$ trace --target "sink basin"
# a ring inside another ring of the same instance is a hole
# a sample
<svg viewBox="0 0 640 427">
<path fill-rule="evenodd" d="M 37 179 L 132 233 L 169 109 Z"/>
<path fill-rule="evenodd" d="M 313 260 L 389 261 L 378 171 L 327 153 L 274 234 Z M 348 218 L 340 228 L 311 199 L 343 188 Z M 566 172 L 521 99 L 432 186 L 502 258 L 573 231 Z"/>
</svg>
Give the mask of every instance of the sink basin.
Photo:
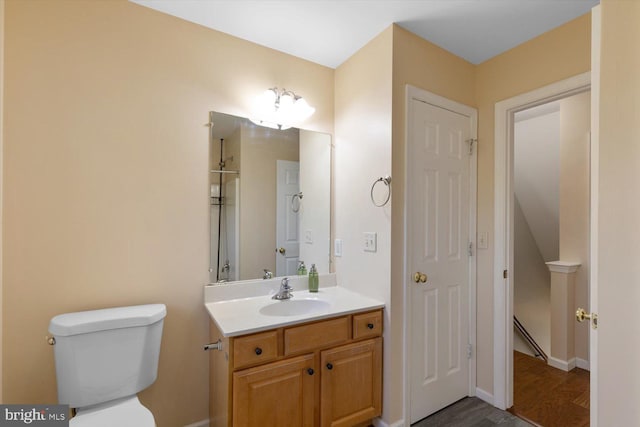
<svg viewBox="0 0 640 427">
<path fill-rule="evenodd" d="M 259 310 L 260 314 L 268 316 L 293 316 L 313 313 L 326 310 L 331 306 L 327 301 L 312 299 L 292 299 L 290 300 L 284 300 L 271 303 L 263 307 Z"/>
</svg>

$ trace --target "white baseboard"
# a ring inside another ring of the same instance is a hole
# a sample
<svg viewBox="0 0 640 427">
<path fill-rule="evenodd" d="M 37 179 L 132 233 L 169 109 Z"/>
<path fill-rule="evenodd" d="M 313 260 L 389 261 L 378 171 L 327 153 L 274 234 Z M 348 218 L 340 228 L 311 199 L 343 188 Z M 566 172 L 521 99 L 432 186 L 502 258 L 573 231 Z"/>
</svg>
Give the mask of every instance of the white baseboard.
<svg viewBox="0 0 640 427">
<path fill-rule="evenodd" d="M 576 367 L 589 371 L 590 371 L 590 361 L 584 359 L 578 358 L 576 358 Z"/>
<path fill-rule="evenodd" d="M 494 396 L 484 390 L 477 387 L 476 388 L 476 397 L 492 405 L 494 405 Z"/>
<path fill-rule="evenodd" d="M 404 424 L 404 420 L 397 421 L 392 424 L 388 424 L 383 420 L 380 418 L 376 418 L 372 420 L 372 422 L 374 427 L 404 427 L 405 423 Z"/>
<path fill-rule="evenodd" d="M 397 421 L 392 424 L 388 424 L 380 418 L 376 418 L 372 420 L 372 422 L 374 427 L 404 427 L 404 420 Z M 210 423 L 209 419 L 201 421 L 184 426 L 185 427 L 209 427 L 209 423 Z"/>
<path fill-rule="evenodd" d="M 564 371 L 567 372 L 575 368 L 576 366 L 576 358 L 571 358 L 570 360 L 566 361 L 549 356 L 548 361 L 548 365 L 552 366 L 553 367 Z"/>
</svg>

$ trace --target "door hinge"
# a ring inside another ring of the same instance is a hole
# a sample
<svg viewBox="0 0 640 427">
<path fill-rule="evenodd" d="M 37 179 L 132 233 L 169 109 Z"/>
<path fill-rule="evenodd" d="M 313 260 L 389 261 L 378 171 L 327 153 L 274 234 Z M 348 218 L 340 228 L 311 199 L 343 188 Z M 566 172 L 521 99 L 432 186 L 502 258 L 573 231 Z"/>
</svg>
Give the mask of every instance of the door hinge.
<svg viewBox="0 0 640 427">
<path fill-rule="evenodd" d="M 471 344 L 467 344 L 467 358 L 470 359 L 472 358 L 472 346 Z"/>
<path fill-rule="evenodd" d="M 468 247 L 468 256 L 473 256 L 473 243 L 471 242 L 469 242 Z"/>
<path fill-rule="evenodd" d="M 473 154 L 473 147 L 474 143 L 478 144 L 477 143 L 478 140 L 476 138 L 472 138 L 465 141 L 467 142 L 469 147 L 468 150 L 468 154 L 471 155 Z"/>
<path fill-rule="evenodd" d="M 506 279 L 508 278 L 508 272 L 507 270 L 503 270 L 503 278 Z"/>
</svg>

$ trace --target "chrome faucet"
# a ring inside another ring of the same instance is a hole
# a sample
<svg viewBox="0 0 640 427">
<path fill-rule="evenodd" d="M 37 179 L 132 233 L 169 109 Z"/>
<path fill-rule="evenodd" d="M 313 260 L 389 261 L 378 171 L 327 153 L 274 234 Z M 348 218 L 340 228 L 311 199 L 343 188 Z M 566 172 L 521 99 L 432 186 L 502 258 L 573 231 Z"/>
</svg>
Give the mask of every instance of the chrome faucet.
<svg viewBox="0 0 640 427">
<path fill-rule="evenodd" d="M 281 284 L 280 289 L 272 298 L 272 299 L 281 300 L 287 300 L 293 297 L 292 291 L 293 289 L 289 284 L 289 279 L 290 278 L 287 277 L 283 278 Z"/>
<path fill-rule="evenodd" d="M 273 274 L 270 270 L 266 269 L 264 269 L 264 273 L 263 278 L 264 280 L 271 279 L 273 278 Z"/>
</svg>

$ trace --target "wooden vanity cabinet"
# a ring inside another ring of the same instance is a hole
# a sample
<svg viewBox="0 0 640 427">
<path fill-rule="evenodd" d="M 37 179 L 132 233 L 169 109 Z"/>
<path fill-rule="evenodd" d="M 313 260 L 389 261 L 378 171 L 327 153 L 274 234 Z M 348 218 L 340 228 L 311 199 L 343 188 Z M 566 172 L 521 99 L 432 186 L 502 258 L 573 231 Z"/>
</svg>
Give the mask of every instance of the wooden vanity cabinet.
<svg viewBox="0 0 640 427">
<path fill-rule="evenodd" d="M 369 420 L 381 414 L 382 368 L 382 338 L 378 338 L 339 347 L 321 352 L 321 388 L 320 413 L 321 427 L 351 427 L 365 420 Z"/>
<path fill-rule="evenodd" d="M 258 426 L 298 427 L 313 427 L 315 419 L 316 386 L 315 359 L 313 354 L 295 357 L 239 371 L 233 373 L 233 426 L 241 427 Z"/>
<path fill-rule="evenodd" d="M 210 365 L 210 389 L 211 393 L 210 415 L 211 427 L 261 427 L 269 425 L 281 427 L 353 427 L 381 415 L 382 375 L 382 309 L 374 311 L 343 316 L 231 338 L 223 338 L 223 351 L 212 351 Z M 215 341 L 222 336 L 211 322 L 211 339 Z"/>
</svg>

